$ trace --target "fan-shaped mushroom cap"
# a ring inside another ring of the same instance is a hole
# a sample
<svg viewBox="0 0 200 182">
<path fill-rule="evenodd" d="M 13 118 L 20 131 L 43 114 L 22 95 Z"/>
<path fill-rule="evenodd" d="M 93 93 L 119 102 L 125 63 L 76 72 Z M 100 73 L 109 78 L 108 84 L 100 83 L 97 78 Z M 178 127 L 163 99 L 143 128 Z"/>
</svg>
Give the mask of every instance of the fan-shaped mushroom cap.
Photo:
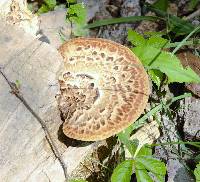
<svg viewBox="0 0 200 182">
<path fill-rule="evenodd" d="M 63 125 L 63 131 L 68 137 L 80 140 L 89 141 L 101 140 L 109 137 L 121 131 L 127 127 L 139 117 L 144 110 L 148 101 L 149 91 L 149 80 L 146 72 L 138 58 L 127 48 L 114 42 L 108 40 L 96 38 L 77 38 L 66 42 L 60 47 L 60 51 L 64 59 L 65 70 L 59 78 L 60 88 L 61 93 L 57 95 L 57 99 L 60 110 L 65 121 Z"/>
</svg>

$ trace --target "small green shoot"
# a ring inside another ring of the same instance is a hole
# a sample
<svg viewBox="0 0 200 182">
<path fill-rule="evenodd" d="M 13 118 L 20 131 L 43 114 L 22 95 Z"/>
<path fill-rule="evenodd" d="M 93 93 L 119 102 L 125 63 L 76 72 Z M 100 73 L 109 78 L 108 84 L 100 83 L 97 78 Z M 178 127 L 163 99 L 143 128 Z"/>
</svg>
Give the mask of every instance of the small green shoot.
<svg viewBox="0 0 200 182">
<path fill-rule="evenodd" d="M 20 89 L 21 85 L 20 81 L 18 80 L 16 80 L 15 83 L 17 88 Z"/>
<path fill-rule="evenodd" d="M 44 2 L 40 8 L 39 9 L 37 13 L 40 15 L 40 14 L 45 13 L 49 11 L 55 10 L 54 9 L 56 5 L 56 0 L 44 0 Z"/>
<path fill-rule="evenodd" d="M 77 3 L 79 4 L 70 5 L 70 6 L 67 11 L 67 20 L 71 22 L 73 27 L 73 31 L 72 31 L 75 36 L 84 36 L 88 35 L 88 29 L 83 28 L 87 25 L 87 10 L 83 3 Z"/>
</svg>

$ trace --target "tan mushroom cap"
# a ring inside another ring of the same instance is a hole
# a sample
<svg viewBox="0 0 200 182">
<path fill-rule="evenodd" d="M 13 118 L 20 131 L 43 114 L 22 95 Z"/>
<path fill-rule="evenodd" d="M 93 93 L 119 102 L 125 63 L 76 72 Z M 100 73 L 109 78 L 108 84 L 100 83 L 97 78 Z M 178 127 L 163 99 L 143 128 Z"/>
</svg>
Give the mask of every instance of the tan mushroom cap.
<svg viewBox="0 0 200 182">
<path fill-rule="evenodd" d="M 115 42 L 103 39 L 95 38 L 76 38 L 68 41 L 61 46 L 59 50 L 64 59 L 65 70 L 59 78 L 60 88 L 60 93 L 56 96 L 59 108 L 65 121 L 63 125 L 63 131 L 66 136 L 79 140 L 88 141 L 102 140 L 120 132 L 132 123 L 137 120 L 146 107 L 149 95 L 149 80 L 146 72 L 138 58 L 127 48 Z"/>
</svg>

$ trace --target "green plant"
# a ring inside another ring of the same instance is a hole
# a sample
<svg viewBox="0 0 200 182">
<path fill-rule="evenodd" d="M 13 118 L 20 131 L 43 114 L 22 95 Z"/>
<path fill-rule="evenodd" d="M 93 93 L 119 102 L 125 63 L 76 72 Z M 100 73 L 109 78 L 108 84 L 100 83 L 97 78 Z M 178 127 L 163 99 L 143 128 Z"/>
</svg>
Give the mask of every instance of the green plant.
<svg viewBox="0 0 200 182">
<path fill-rule="evenodd" d="M 127 147 L 133 158 L 131 159 L 126 160 L 119 164 L 114 170 L 111 178 L 111 182 L 130 182 L 131 176 L 133 172 L 136 174 L 137 180 L 138 182 L 149 181 L 149 182 L 153 181 L 152 179 L 152 175 L 156 177 L 158 181 L 164 181 L 166 170 L 165 164 L 159 160 L 153 157 L 152 153 L 152 149 L 145 146 L 141 147 L 140 144 L 139 145 L 137 141 L 132 141 L 127 138 L 126 134 L 121 133 L 117 135 L 122 143 Z"/>
<path fill-rule="evenodd" d="M 50 11 L 54 10 L 55 7 L 57 2 L 55 1 L 57 0 L 44 0 L 44 2 L 40 8 L 39 9 L 37 13 L 40 14 Z"/>
<path fill-rule="evenodd" d="M 165 11 L 166 10 L 168 3 L 166 0 L 164 4 L 162 3 L 163 2 L 152 5 L 146 4 L 145 7 L 150 10 L 156 13 L 158 15 L 156 16 L 137 16 L 123 17 L 117 18 L 107 19 L 96 21 L 85 26 L 85 28 L 94 28 L 107 25 L 119 23 L 133 23 L 133 22 L 145 20 L 150 21 L 155 21 L 160 20 L 165 22 L 167 26 L 166 33 L 168 33 L 172 32 L 176 34 L 177 35 L 175 36 L 188 34 L 193 31 L 196 27 L 192 24 L 191 23 L 176 16 L 174 16 Z M 198 33 L 200 32 L 200 28 L 197 32 Z"/>
<path fill-rule="evenodd" d="M 77 3 L 79 4 L 70 5 L 70 6 L 67 11 L 67 17 L 66 15 L 67 21 L 69 21 L 71 23 L 72 27 L 72 31 L 75 36 L 86 36 L 88 33 L 88 29 L 83 28 L 87 25 L 87 10 L 83 3 Z"/>
<path fill-rule="evenodd" d="M 168 0 L 158 0 L 153 4 L 153 8 L 154 7 L 158 9 L 166 12 L 169 4 Z"/>
<path fill-rule="evenodd" d="M 196 180 L 196 182 L 200 182 L 200 161 L 198 165 L 197 163 L 196 169 L 195 167 L 194 173 Z"/>
<path fill-rule="evenodd" d="M 134 172 L 136 174 L 137 180 L 138 181 L 142 181 L 151 182 L 153 181 L 152 176 L 153 175 L 159 181 L 164 181 L 164 179 L 166 172 L 166 168 L 163 162 L 153 157 L 152 152 L 152 150 L 150 146 L 144 146 L 139 143 L 141 142 L 130 140 L 131 133 L 135 130 L 141 127 L 147 122 L 147 118 L 154 115 L 158 112 L 169 107 L 170 105 L 178 100 L 191 96 L 191 94 L 183 94 L 185 95 L 178 96 L 173 98 L 166 101 L 163 100 L 161 103 L 153 108 L 146 114 L 131 125 L 123 132 L 122 132 L 117 135 L 122 144 L 127 148 L 133 159 L 129 159 L 124 161 L 117 166 L 113 172 L 111 179 L 111 182 L 130 182 L 131 176 Z M 194 142 L 194 145 L 192 142 L 192 145 L 197 146 Z"/>
<path fill-rule="evenodd" d="M 199 83 L 200 81 L 200 77 L 189 67 L 184 68 L 181 64 L 179 59 L 172 53 L 165 51 L 161 50 L 168 44 L 168 40 L 163 38 L 162 38 L 160 34 L 151 36 L 146 39 L 133 30 L 129 30 L 128 33 L 128 40 L 135 46 L 132 50 L 140 59 L 145 67 L 146 67 L 153 82 L 159 87 L 161 82 L 163 78 L 163 73 L 167 75 L 168 79 L 168 83 L 175 82 L 180 82 L 178 83 L 187 82 L 194 82 Z"/>
<path fill-rule="evenodd" d="M 155 12 L 158 16 L 136 16 L 102 20 L 89 24 L 86 23 L 87 10 L 85 8 L 82 4 L 72 5 L 69 8 L 67 14 L 67 18 L 73 25 L 73 32 L 75 36 L 84 36 L 88 34 L 88 29 L 117 23 L 130 23 L 143 20 L 155 21 L 160 20 L 165 22 L 167 26 L 166 29 L 161 32 L 153 32 L 147 33 L 143 36 L 132 30 L 128 30 L 128 40 L 132 43 L 133 47 L 131 49 L 142 62 L 153 82 L 160 88 L 162 82 L 166 84 L 174 82 L 191 82 L 200 83 L 200 77 L 189 67 L 183 67 L 180 61 L 175 54 L 183 45 L 199 44 L 200 40 L 199 39 L 193 40 L 187 40 L 193 35 L 200 32 L 200 28 L 193 25 L 191 23 L 180 18 L 167 13 L 168 4 L 168 0 L 159 0 L 152 5 L 146 5 L 147 8 Z M 199 143 L 193 142 L 181 142 L 183 141 L 160 144 L 157 144 L 149 146 L 140 144 L 140 141 L 134 141 L 130 139 L 131 133 L 145 124 L 150 116 L 155 116 L 157 112 L 168 109 L 171 104 L 180 99 L 190 96 L 192 94 L 186 94 L 172 98 L 166 101 L 162 100 L 161 104 L 155 105 L 149 112 L 139 119 L 132 125 L 128 127 L 125 131 L 118 134 L 119 139 L 123 145 L 123 147 L 127 149 L 131 155 L 131 159 L 126 159 L 117 166 L 114 170 L 111 178 L 111 182 L 129 182 L 133 173 L 135 173 L 138 181 L 142 181 L 152 182 L 155 177 L 157 181 L 164 182 L 166 171 L 166 167 L 164 163 L 153 156 L 151 147 L 158 145 L 180 144 L 182 146 L 185 144 L 193 145 L 195 147 L 200 147 Z M 197 180 L 199 177 L 199 165 L 198 165 L 194 172 Z M 178 42 L 169 42 L 174 39 L 180 37 L 182 41 Z M 171 48 L 175 47 L 172 52 L 164 50 L 167 48 Z M 170 38 L 170 33 L 176 34 Z M 187 36 L 184 38 L 180 36 Z"/>
<path fill-rule="evenodd" d="M 191 0 L 189 3 L 189 10 L 191 10 L 195 9 L 199 2 L 199 0 Z"/>
<path fill-rule="evenodd" d="M 77 0 L 66 0 L 68 4 L 73 4 L 77 3 Z"/>
<path fill-rule="evenodd" d="M 164 19 L 167 25 L 168 33 L 170 32 L 170 31 L 175 33 L 177 35 L 175 36 L 189 34 L 191 32 L 196 28 L 194 25 L 187 21 L 180 18 L 176 16 L 174 16 L 166 12 L 156 8 L 153 6 L 147 4 L 146 7 L 150 10 L 154 12 L 160 17 Z M 198 34 L 200 31 L 199 29 L 197 32 Z"/>
</svg>

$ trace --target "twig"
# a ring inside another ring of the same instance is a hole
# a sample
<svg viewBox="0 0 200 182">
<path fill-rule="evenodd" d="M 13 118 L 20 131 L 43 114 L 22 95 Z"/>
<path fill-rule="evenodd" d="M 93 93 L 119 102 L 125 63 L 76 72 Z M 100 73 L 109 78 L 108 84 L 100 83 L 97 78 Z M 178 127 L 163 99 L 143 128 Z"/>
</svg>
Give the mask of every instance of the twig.
<svg viewBox="0 0 200 182">
<path fill-rule="evenodd" d="M 11 93 L 15 95 L 23 104 L 29 111 L 37 120 L 40 123 L 45 134 L 45 137 L 50 146 L 51 149 L 53 153 L 60 163 L 61 166 L 63 170 L 66 181 L 68 181 L 67 166 L 66 166 L 64 161 L 56 146 L 55 142 L 54 142 L 48 129 L 45 123 L 38 115 L 30 106 L 24 98 L 22 94 L 16 84 L 10 81 L 9 80 L 3 72 L 0 66 L 0 73 L 4 78 L 11 89 Z"/>
</svg>

